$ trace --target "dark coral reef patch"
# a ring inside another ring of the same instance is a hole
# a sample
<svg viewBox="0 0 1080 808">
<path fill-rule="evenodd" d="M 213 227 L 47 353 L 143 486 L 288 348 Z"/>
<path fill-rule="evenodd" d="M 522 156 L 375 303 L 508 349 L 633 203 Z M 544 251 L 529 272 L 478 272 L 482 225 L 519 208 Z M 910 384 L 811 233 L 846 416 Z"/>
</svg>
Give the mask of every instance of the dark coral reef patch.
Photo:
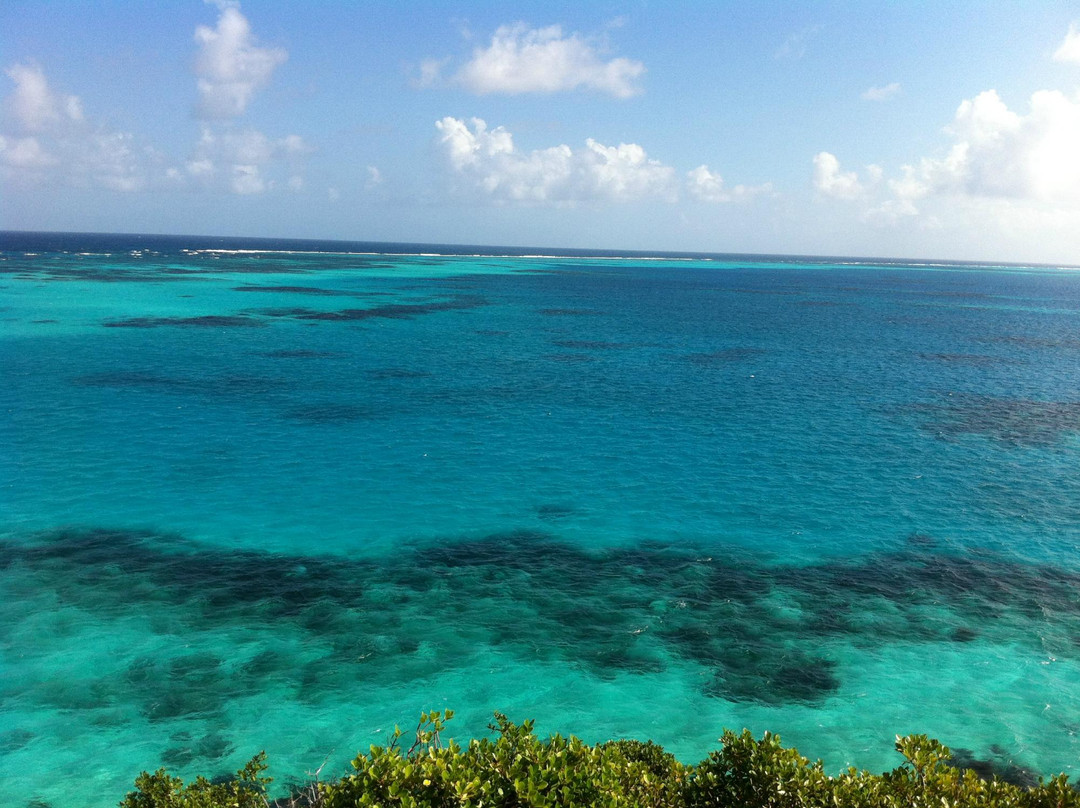
<svg viewBox="0 0 1080 808">
<path fill-rule="evenodd" d="M 969 435 L 980 436 L 1006 447 L 1028 448 L 1033 447 L 1050 447 L 1060 442 L 1066 435 L 1080 433 L 1080 401 L 995 397 L 971 394 L 951 394 L 935 403 L 913 405 L 910 409 L 923 418 L 923 428 L 943 439 L 952 440 Z"/>
<path fill-rule="evenodd" d="M 146 328 L 169 327 L 199 327 L 212 328 L 235 327 L 258 327 L 265 324 L 258 320 L 245 315 L 204 315 L 189 317 L 156 317 L 146 316 L 106 321 L 103 325 L 109 328 Z"/>
<path fill-rule="evenodd" d="M 871 649 L 896 641 L 956 643 L 1005 641 L 1025 626 L 1032 637 L 1080 636 L 1080 574 L 987 556 L 947 555 L 915 543 L 896 553 L 802 567 L 770 565 L 744 551 L 708 556 L 696 550 L 649 543 L 591 553 L 559 541 L 545 531 L 520 530 L 420 546 L 380 559 L 297 556 L 196 546 L 179 536 L 138 531 L 70 530 L 39 536 L 33 543 L 0 543 L 0 569 L 17 568 L 58 602 L 110 618 L 163 612 L 192 632 L 265 628 L 270 636 L 304 636 L 303 646 L 324 650 L 304 660 L 265 646 L 229 659 L 184 646 L 171 658 L 144 658 L 75 692 L 68 688 L 32 687 L 30 697 L 91 708 L 133 699 L 149 721 L 218 714 L 241 692 L 285 683 L 298 698 L 310 700 L 365 680 L 419 680 L 470 662 L 471 656 L 493 646 L 515 655 L 576 666 L 598 677 L 654 673 L 679 660 L 702 667 L 702 692 L 721 699 L 770 705 L 820 703 L 844 687 L 844 669 L 827 650 L 834 641 Z M 212 741 L 176 744 L 177 758 L 216 748 Z M 571 515 L 563 506 L 540 505 L 536 513 L 547 520 Z M 1052 651 L 1062 657 L 1080 654 L 1074 643 L 1063 642 Z"/>
</svg>

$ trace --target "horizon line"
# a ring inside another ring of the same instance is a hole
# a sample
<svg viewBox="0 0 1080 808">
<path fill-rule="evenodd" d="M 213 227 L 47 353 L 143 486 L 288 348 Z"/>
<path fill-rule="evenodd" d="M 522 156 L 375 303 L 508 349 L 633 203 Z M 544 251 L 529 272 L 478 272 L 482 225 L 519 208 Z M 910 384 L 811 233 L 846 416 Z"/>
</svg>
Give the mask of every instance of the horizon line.
<svg viewBox="0 0 1080 808">
<path fill-rule="evenodd" d="M 757 261 L 768 259 L 796 262 L 875 264 L 894 265 L 948 265 L 982 267 L 1053 268 L 1078 269 L 1080 264 L 963 259 L 913 258 L 878 256 L 854 256 L 821 254 L 728 252 L 562 247 L 549 247 L 445 242 L 403 242 L 374 240 L 280 236 L 248 236 L 176 233 L 148 233 L 101 231 L 17 230 L 0 229 L 0 238 L 11 236 L 80 236 L 101 237 L 221 240 L 233 242 L 288 242 L 311 245 L 318 244 L 363 245 L 369 247 L 391 247 L 399 249 L 376 249 L 341 251 L 362 254 L 462 257 L 482 257 L 611 259 L 618 258 L 669 260 L 712 260 L 747 259 Z M 256 250 L 248 252 L 300 252 L 283 248 Z M 451 248 L 455 252 L 441 252 L 433 248 Z M 335 252 L 327 249 L 315 249 L 308 252 Z"/>
</svg>

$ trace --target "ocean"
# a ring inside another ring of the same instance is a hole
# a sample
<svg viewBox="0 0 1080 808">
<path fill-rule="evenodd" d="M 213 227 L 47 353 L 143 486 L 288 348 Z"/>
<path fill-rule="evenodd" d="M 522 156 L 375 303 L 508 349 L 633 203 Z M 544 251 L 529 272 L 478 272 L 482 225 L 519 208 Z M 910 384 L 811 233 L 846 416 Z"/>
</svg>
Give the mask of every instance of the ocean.
<svg viewBox="0 0 1080 808">
<path fill-rule="evenodd" d="M 265 748 L 279 790 L 322 767 L 323 778 L 346 772 L 349 759 L 430 709 L 455 709 L 449 733 L 460 740 L 486 733 L 493 711 L 592 742 L 621 737 L 656 740 L 687 763 L 703 758 L 725 728 L 775 732 L 832 773 L 850 765 L 881 772 L 899 764 L 895 735 L 925 732 L 957 750 L 958 758 L 1019 780 L 1080 770 L 1080 272 L 1073 268 L 828 258 L 595 252 L 215 238 L 209 237 L 0 233 L 0 805 L 114 806 L 142 769 L 220 776 Z"/>
</svg>

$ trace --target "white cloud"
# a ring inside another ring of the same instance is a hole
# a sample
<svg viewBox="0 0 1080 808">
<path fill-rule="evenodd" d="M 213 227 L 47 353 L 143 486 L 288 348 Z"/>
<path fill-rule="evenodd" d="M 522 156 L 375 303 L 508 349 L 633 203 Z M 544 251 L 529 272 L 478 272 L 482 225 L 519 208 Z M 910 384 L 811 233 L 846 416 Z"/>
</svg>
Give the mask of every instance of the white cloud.
<svg viewBox="0 0 1080 808">
<path fill-rule="evenodd" d="M 713 173 L 709 170 L 708 166 L 703 164 L 687 173 L 687 188 L 692 196 L 702 201 L 713 202 L 725 202 L 732 198 L 725 188 L 721 175 Z"/>
<path fill-rule="evenodd" d="M 239 10 L 239 3 L 218 2 L 220 13 L 216 29 L 201 25 L 196 29 L 195 40 L 201 45 L 196 64 L 199 96 L 198 115 L 204 119 L 229 119 L 243 114 L 256 91 L 267 85 L 275 68 L 287 60 L 287 53 L 284 49 L 259 47 L 251 31 L 248 21 Z"/>
<path fill-rule="evenodd" d="M 674 198 L 674 190 L 672 184 L 674 169 L 648 158 L 643 148 L 636 144 L 620 144 L 616 146 L 605 146 L 590 138 L 586 140 L 588 152 L 581 156 L 586 167 L 586 188 L 590 191 L 596 191 L 601 197 L 625 201 L 655 195 Z"/>
<path fill-rule="evenodd" d="M 115 191 L 130 192 L 140 190 L 146 186 L 148 178 L 143 156 L 139 154 L 132 135 L 128 133 L 116 132 L 99 132 L 90 139 L 88 148 L 84 153 L 83 160 L 76 164 L 76 169 L 86 173 L 96 183 Z"/>
<path fill-rule="evenodd" d="M 79 97 L 53 91 L 43 71 L 35 66 L 15 65 L 4 71 L 15 87 L 4 100 L 5 120 L 14 131 L 0 131 L 0 168 L 5 179 L 24 183 L 98 187 L 119 192 L 133 192 L 157 186 L 173 188 L 193 184 L 197 187 L 218 188 L 241 194 L 261 193 L 276 187 L 280 183 L 297 191 L 302 157 L 312 150 L 301 136 L 291 135 L 274 141 L 258 131 L 205 127 L 188 161 L 180 168 L 167 165 L 163 156 L 131 135 L 85 118 Z M 222 0 L 223 17 L 237 8 Z"/>
<path fill-rule="evenodd" d="M 953 194 L 1030 200 L 1067 206 L 1080 206 L 1080 97 L 1072 99 L 1057 91 L 1038 91 L 1031 96 L 1029 113 L 1022 115 L 1010 110 L 993 89 L 960 103 L 953 121 L 944 131 L 954 140 L 943 157 L 922 159 L 915 165 L 902 167 L 902 177 L 889 184 L 898 197 L 914 199 L 929 195 Z"/>
<path fill-rule="evenodd" d="M 366 168 L 368 175 L 368 179 L 365 185 L 366 188 L 370 189 L 379 185 L 383 182 L 383 178 L 379 169 L 373 165 L 368 165 Z"/>
<path fill-rule="evenodd" d="M 441 134 L 439 141 L 444 148 L 453 170 L 471 180 L 476 187 L 494 198 L 521 201 L 565 201 L 573 195 L 571 161 L 573 156 L 569 146 L 560 146 L 526 154 L 518 152 L 514 147 L 511 134 L 501 127 L 489 131 L 484 121 L 476 118 L 472 119 L 472 130 L 463 120 L 447 117 L 435 124 Z"/>
<path fill-rule="evenodd" d="M 626 99 L 642 91 L 634 82 L 646 71 L 642 62 L 621 57 L 604 61 L 594 43 L 576 33 L 565 35 L 559 25 L 535 29 L 520 23 L 498 27 L 489 46 L 475 49 L 471 59 L 456 74 L 453 81 L 472 92 L 480 94 L 497 93 L 510 94 L 533 93 L 549 93 L 587 89 Z M 428 86 L 437 83 L 443 66 L 442 62 L 427 59 L 421 66 L 420 84 Z"/>
<path fill-rule="evenodd" d="M 686 189 L 691 197 L 700 201 L 714 203 L 724 203 L 739 199 L 772 193 L 773 189 L 771 183 L 754 186 L 749 186 L 741 184 L 728 188 L 720 175 L 711 171 L 707 165 L 702 165 L 686 173 Z"/>
<path fill-rule="evenodd" d="M 4 72 L 15 86 L 4 102 L 6 117 L 16 131 L 30 135 L 0 134 L 0 166 L 4 166 L 6 178 L 34 184 L 44 183 L 80 186 L 95 186 L 128 193 L 143 188 L 153 179 L 165 175 L 161 157 L 151 149 L 139 146 L 132 135 L 86 119 L 79 97 L 53 91 L 41 67 L 15 64 Z"/>
<path fill-rule="evenodd" d="M 295 192 L 302 190 L 304 182 L 299 170 L 302 156 L 313 151 L 301 136 L 293 134 L 274 140 L 254 129 L 234 129 L 231 125 L 212 123 L 234 119 L 244 114 L 256 92 L 267 85 L 275 69 L 289 58 L 285 49 L 259 46 L 237 0 L 206 0 L 220 11 L 216 28 L 198 26 L 194 39 L 201 45 L 195 68 L 199 95 L 198 116 L 211 123 L 203 126 L 200 138 L 185 166 L 187 178 L 204 188 L 224 190 L 239 195 L 259 194 L 283 186 Z"/>
<path fill-rule="evenodd" d="M 869 210 L 909 216 L 919 213 L 915 202 L 932 197 L 967 198 L 995 198 L 1067 208 L 1080 208 L 1080 96 L 1069 97 L 1058 91 L 1040 91 L 1032 94 L 1027 114 L 1011 111 L 995 90 L 988 90 L 960 103 L 951 123 L 943 130 L 951 141 L 939 156 L 929 156 L 901 167 L 898 174 L 879 187 L 884 196 L 874 200 L 854 172 L 841 172 L 837 158 L 826 151 L 814 157 L 814 186 L 825 195 L 845 199 L 865 198 Z M 873 187 L 883 174 L 876 165 L 870 173 Z"/>
<path fill-rule="evenodd" d="M 868 89 L 860 95 L 863 100 L 880 102 L 887 100 L 900 93 L 901 87 L 899 82 L 895 82 L 879 87 L 875 86 Z"/>
<path fill-rule="evenodd" d="M 826 196 L 842 199 L 855 199 L 863 194 L 864 188 L 855 172 L 845 172 L 841 171 L 838 159 L 831 153 L 822 151 L 813 158 L 814 171 L 813 176 L 814 186 L 818 191 Z"/>
<path fill-rule="evenodd" d="M 65 96 L 55 93 L 50 87 L 42 70 L 35 66 L 16 64 L 4 72 L 15 84 L 15 89 L 7 101 L 8 108 L 21 132 L 35 134 L 62 129 L 67 125 L 81 122 L 83 118 L 81 102 L 76 96 Z"/>
<path fill-rule="evenodd" d="M 57 164 L 58 160 L 44 149 L 37 138 L 33 137 L 17 138 L 10 138 L 0 135 L 0 162 L 12 167 L 24 169 L 42 169 Z"/>
<path fill-rule="evenodd" d="M 215 132 L 211 127 L 204 127 L 193 154 L 185 165 L 188 176 L 207 187 L 220 183 L 232 193 L 243 195 L 257 194 L 277 187 L 277 179 L 266 177 L 290 174 L 285 185 L 294 191 L 302 188 L 303 178 L 295 172 L 298 157 L 312 150 L 299 135 L 290 135 L 277 140 L 272 140 L 257 130 Z"/>
<path fill-rule="evenodd" d="M 1076 23 L 1072 23 L 1064 40 L 1053 56 L 1054 61 L 1061 62 L 1080 64 L 1080 26 Z"/>
<path fill-rule="evenodd" d="M 454 173 L 464 179 L 471 188 L 496 201 L 568 204 L 590 201 L 629 201 L 652 197 L 673 200 L 677 195 L 674 169 L 648 157 L 643 148 L 636 144 L 604 145 L 590 138 L 583 149 L 575 151 L 565 144 L 523 153 L 515 147 L 511 133 L 501 127 L 489 130 L 483 120 L 474 117 L 469 123 L 447 116 L 436 123 L 440 143 Z"/>
<path fill-rule="evenodd" d="M 1080 245 L 1080 112 L 1080 96 L 1049 90 L 1035 91 L 1025 109 L 1011 109 L 995 90 L 988 90 L 960 103 L 951 122 L 942 131 L 946 138 L 939 151 L 886 174 L 877 166 L 868 167 L 865 178 L 841 170 L 838 158 L 824 151 L 814 158 L 814 182 L 821 194 L 848 200 L 861 222 L 897 230 L 925 246 L 930 232 L 943 255 L 963 248 L 969 255 L 1010 256 L 1019 260 L 1074 261 Z"/>
</svg>

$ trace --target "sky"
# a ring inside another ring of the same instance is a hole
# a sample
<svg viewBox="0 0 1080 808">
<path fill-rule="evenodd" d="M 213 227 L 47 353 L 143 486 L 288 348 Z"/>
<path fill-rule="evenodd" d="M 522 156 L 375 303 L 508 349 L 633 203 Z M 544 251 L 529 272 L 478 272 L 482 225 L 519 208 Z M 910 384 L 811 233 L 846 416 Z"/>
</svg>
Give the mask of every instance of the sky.
<svg viewBox="0 0 1080 808">
<path fill-rule="evenodd" d="M 5 0 L 0 6 L 0 229 L 194 234 L 551 247 L 959 259 L 1080 264 L 1080 5 L 1074 2 L 694 2 L 677 0 L 501 2 L 285 0 Z"/>
</svg>

